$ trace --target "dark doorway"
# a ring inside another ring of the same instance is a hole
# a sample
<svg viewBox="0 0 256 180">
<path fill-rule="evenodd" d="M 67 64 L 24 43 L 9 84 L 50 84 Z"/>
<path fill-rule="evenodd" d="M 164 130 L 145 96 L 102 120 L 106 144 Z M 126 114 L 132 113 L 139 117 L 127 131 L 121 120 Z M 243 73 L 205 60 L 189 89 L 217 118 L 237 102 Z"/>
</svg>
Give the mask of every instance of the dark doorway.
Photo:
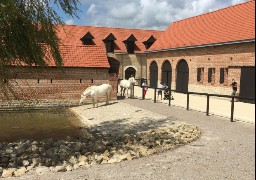
<svg viewBox="0 0 256 180">
<path fill-rule="evenodd" d="M 136 71 L 133 67 L 130 67 L 126 69 L 125 72 L 125 79 L 129 79 L 131 76 L 132 74 L 135 79 Z"/>
<path fill-rule="evenodd" d="M 162 84 L 166 84 L 168 87 L 172 87 L 171 86 L 172 72 L 171 65 L 169 61 L 165 61 L 163 64 L 162 69 Z"/>
<path fill-rule="evenodd" d="M 156 62 L 155 61 L 151 63 L 150 68 L 150 87 L 154 87 L 153 88 L 157 87 L 158 75 L 158 67 Z"/>
<path fill-rule="evenodd" d="M 241 70 L 240 87 L 240 96 L 243 97 L 251 98 L 255 98 L 255 67 L 242 67 Z M 244 102 L 255 103 L 255 101 L 249 100 L 240 99 L 240 101 Z"/>
<path fill-rule="evenodd" d="M 188 86 L 189 72 L 189 68 L 187 62 L 185 60 L 181 60 L 178 64 L 177 67 L 177 71 L 176 86 L 176 90 L 179 91 L 184 92 L 188 92 Z"/>
<path fill-rule="evenodd" d="M 108 61 L 110 66 L 109 71 L 109 73 L 115 73 L 117 76 L 119 73 L 120 62 L 113 58 L 109 57 L 108 56 Z"/>
</svg>

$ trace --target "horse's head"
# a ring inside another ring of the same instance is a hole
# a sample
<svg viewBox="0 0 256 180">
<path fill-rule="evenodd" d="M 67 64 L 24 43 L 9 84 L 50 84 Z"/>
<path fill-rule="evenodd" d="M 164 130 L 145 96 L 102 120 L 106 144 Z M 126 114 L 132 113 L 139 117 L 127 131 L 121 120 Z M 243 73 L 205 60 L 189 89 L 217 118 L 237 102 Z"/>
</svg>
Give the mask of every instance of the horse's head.
<svg viewBox="0 0 256 180">
<path fill-rule="evenodd" d="M 81 96 L 79 104 L 82 105 L 84 101 L 86 98 L 86 96 L 82 95 Z"/>
<path fill-rule="evenodd" d="M 88 88 L 82 93 L 80 100 L 80 104 L 79 102 L 80 106 L 84 101 L 86 98 L 86 96 L 90 96 L 91 95 L 92 87 L 92 86 Z"/>
<path fill-rule="evenodd" d="M 128 79 L 130 83 L 135 84 L 135 82 L 136 82 L 134 77 L 131 77 Z"/>
</svg>

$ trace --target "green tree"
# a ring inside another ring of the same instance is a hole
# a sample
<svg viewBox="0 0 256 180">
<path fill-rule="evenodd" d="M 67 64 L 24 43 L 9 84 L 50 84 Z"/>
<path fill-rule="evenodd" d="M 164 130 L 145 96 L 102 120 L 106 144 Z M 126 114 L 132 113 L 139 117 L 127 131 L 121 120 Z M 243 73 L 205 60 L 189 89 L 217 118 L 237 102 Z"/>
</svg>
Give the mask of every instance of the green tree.
<svg viewBox="0 0 256 180">
<path fill-rule="evenodd" d="M 80 0 L 1 0 L 0 3 L 0 73 L 0 77 L 4 77 L 4 66 L 15 64 L 24 64 L 30 66 L 32 65 L 43 66 L 47 65 L 47 58 L 45 58 L 45 53 L 48 48 L 57 66 L 62 66 L 62 60 L 59 49 L 59 40 L 56 33 L 54 24 L 64 24 L 57 12 L 57 8 L 61 9 L 66 14 L 72 17 L 77 16 L 77 6 Z"/>
</svg>

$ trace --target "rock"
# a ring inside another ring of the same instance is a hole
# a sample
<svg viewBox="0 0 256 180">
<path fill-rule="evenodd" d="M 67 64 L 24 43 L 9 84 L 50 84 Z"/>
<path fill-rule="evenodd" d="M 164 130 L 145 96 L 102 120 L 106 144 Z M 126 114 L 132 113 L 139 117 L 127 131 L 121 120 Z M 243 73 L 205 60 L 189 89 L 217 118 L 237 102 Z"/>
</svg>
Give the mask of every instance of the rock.
<svg viewBox="0 0 256 180">
<path fill-rule="evenodd" d="M 62 172 L 66 171 L 66 166 L 62 165 L 60 165 L 55 167 L 54 166 L 53 171 L 58 172 Z"/>
<path fill-rule="evenodd" d="M 68 161 L 68 162 L 72 164 L 76 164 L 77 163 L 77 159 L 73 156 L 71 156 Z"/>
<path fill-rule="evenodd" d="M 73 169 L 74 168 L 70 165 L 67 165 L 66 167 L 66 171 L 72 171 Z"/>
<path fill-rule="evenodd" d="M 88 158 L 86 156 L 82 155 L 80 156 L 79 156 L 78 160 L 79 162 L 88 161 Z"/>
<path fill-rule="evenodd" d="M 96 163 L 99 164 L 103 161 L 103 156 L 99 155 L 101 156 L 96 155 L 95 158 Z"/>
<path fill-rule="evenodd" d="M 80 161 L 78 164 L 78 166 L 84 166 L 88 164 L 88 162 L 84 161 Z"/>
<path fill-rule="evenodd" d="M 27 169 L 24 167 L 22 167 L 20 168 L 14 172 L 14 174 L 16 177 L 21 176 L 26 173 Z"/>
<path fill-rule="evenodd" d="M 74 170 L 79 168 L 79 165 L 78 164 L 74 164 L 73 167 Z"/>
<path fill-rule="evenodd" d="M 13 168 L 17 167 L 17 166 L 16 162 L 10 162 L 8 165 L 9 168 Z"/>
<path fill-rule="evenodd" d="M 14 168 L 7 168 L 9 169 L 4 169 L 2 175 L 2 177 L 6 178 L 7 177 L 12 177 L 14 172 L 16 169 Z"/>
<path fill-rule="evenodd" d="M 22 162 L 23 166 L 28 166 L 30 164 L 28 160 L 23 160 Z"/>
</svg>

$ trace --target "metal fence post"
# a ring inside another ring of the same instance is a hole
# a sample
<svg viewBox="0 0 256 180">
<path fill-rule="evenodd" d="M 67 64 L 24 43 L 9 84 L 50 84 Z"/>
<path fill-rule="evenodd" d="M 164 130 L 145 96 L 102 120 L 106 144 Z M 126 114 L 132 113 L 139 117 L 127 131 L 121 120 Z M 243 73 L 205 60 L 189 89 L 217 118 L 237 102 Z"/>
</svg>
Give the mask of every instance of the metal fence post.
<svg viewBox="0 0 256 180">
<path fill-rule="evenodd" d="M 117 83 L 117 94 L 118 92 L 119 80 L 118 78 Z"/>
<path fill-rule="evenodd" d="M 189 112 L 189 92 L 187 92 L 187 109 Z"/>
<path fill-rule="evenodd" d="M 206 115 L 209 116 L 209 97 L 210 97 L 208 93 L 207 96 L 207 104 Z"/>
<path fill-rule="evenodd" d="M 171 104 L 171 88 L 169 91 L 169 107 Z"/>
<path fill-rule="evenodd" d="M 156 88 L 154 88 L 154 103 L 156 103 Z"/>
<path fill-rule="evenodd" d="M 234 122 L 233 118 L 234 112 L 234 97 L 232 97 L 231 108 L 231 122 Z"/>
</svg>

